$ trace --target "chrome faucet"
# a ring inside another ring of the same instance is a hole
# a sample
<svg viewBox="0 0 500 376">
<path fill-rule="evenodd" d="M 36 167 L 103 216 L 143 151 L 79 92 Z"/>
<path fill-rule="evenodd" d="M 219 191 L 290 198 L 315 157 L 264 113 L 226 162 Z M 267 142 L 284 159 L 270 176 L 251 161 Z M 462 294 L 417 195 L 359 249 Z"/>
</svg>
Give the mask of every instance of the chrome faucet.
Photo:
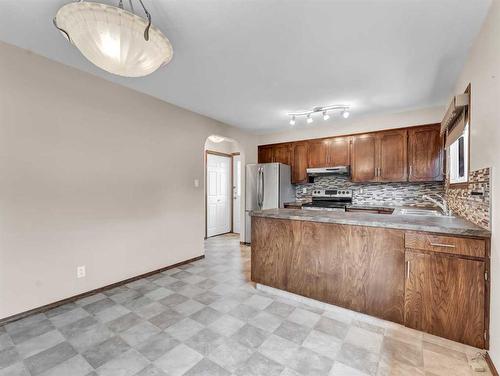
<svg viewBox="0 0 500 376">
<path fill-rule="evenodd" d="M 423 199 L 427 200 L 433 203 L 441 209 L 446 216 L 452 216 L 452 211 L 449 209 L 447 200 L 442 196 L 437 194 L 433 194 L 431 195 L 437 197 L 440 201 L 428 195 L 422 195 Z"/>
</svg>

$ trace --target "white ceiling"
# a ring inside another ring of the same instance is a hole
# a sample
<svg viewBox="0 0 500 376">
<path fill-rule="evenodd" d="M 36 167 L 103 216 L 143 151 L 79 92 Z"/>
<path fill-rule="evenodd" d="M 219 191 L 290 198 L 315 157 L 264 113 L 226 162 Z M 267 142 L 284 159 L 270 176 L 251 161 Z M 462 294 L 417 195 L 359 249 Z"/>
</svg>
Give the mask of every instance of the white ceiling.
<svg viewBox="0 0 500 376">
<path fill-rule="evenodd" d="M 447 102 L 470 47 L 488 10 L 491 0 L 156 0 L 143 0 L 152 14 L 153 21 L 169 38 L 174 48 L 174 57 L 171 63 L 148 77 L 139 79 L 126 79 L 110 75 L 94 67 L 56 31 L 52 24 L 53 15 L 68 0 L 0 0 L 0 39 L 37 53 L 232 125 L 260 133 L 289 127 L 286 113 L 323 105 L 351 103 L 353 116 L 372 113 L 392 112 L 438 105 Z M 334 116 L 328 121 L 341 121 Z"/>
</svg>

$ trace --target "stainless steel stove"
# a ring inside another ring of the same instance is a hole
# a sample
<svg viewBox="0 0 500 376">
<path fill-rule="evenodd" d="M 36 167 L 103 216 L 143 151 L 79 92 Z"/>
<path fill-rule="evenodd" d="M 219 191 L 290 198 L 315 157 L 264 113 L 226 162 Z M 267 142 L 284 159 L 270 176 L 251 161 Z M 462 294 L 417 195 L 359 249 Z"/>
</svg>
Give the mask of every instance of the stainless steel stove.
<svg viewBox="0 0 500 376">
<path fill-rule="evenodd" d="M 341 190 L 314 190 L 312 194 L 312 202 L 301 205 L 304 210 L 317 210 L 340 211 L 345 211 L 347 205 L 351 204 L 353 195 L 352 190 L 343 189 Z"/>
</svg>

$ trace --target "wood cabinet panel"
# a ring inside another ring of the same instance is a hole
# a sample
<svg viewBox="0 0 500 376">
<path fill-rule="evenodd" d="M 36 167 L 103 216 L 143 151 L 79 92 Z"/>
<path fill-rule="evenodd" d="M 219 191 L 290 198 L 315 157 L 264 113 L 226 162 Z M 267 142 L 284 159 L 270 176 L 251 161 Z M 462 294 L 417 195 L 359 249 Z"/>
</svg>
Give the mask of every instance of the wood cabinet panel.
<svg viewBox="0 0 500 376">
<path fill-rule="evenodd" d="M 407 172 L 407 133 L 406 129 L 401 131 L 387 131 L 379 133 L 379 150 L 378 154 L 379 158 L 378 163 L 378 181 L 383 182 L 400 182 L 407 181 L 408 177 Z"/>
<path fill-rule="evenodd" d="M 436 125 L 412 128 L 408 129 L 409 161 L 409 181 L 417 182 L 420 181 L 442 181 L 444 178 L 444 155 L 443 140 L 440 134 L 440 124 Z"/>
<path fill-rule="evenodd" d="M 412 328 L 480 348 L 484 348 L 485 340 L 484 336 L 485 324 L 485 283 L 484 278 L 485 262 L 465 259 L 443 255 L 422 253 L 407 249 L 406 254 L 407 267 L 407 276 L 405 286 L 405 325 Z"/>
<path fill-rule="evenodd" d="M 285 221 L 276 220 L 271 222 L 264 218 L 252 217 L 251 232 L 252 246 L 251 261 L 251 281 L 285 290 L 287 289 L 288 273 L 291 256 L 289 251 L 293 246 L 293 238 L 294 225 L 289 224 Z"/>
<path fill-rule="evenodd" d="M 281 144 L 273 147 L 273 162 L 278 163 L 282 163 L 287 165 L 291 165 L 291 145 L 289 144 Z"/>
<path fill-rule="evenodd" d="M 272 146 L 259 146 L 258 149 L 258 163 L 269 163 L 273 162 L 273 150 Z"/>
<path fill-rule="evenodd" d="M 405 237 L 405 247 L 412 249 L 432 251 L 435 252 L 484 258 L 486 255 L 486 242 L 482 239 L 475 239 L 454 237 L 435 235 L 427 233 L 410 232 L 406 232 Z"/>
<path fill-rule="evenodd" d="M 254 218 L 260 220 L 252 222 L 252 240 L 259 239 L 252 246 L 252 280 L 298 294 L 396 322 L 402 324 L 404 313 L 404 235 L 402 231 L 376 228 L 263 218 Z"/>
<path fill-rule="evenodd" d="M 376 134 L 367 134 L 365 135 L 360 135 L 352 137 L 351 172 L 353 182 L 373 182 L 378 181 L 377 176 L 377 138 Z"/>
<path fill-rule="evenodd" d="M 308 145 L 309 149 L 308 154 L 308 164 L 309 168 L 315 168 L 328 167 L 328 152 L 329 144 L 328 140 L 322 140 L 314 140 L 308 141 Z"/>
<path fill-rule="evenodd" d="M 263 145 L 258 148 L 258 163 L 280 162 L 291 166 L 293 183 L 302 183 L 307 181 L 305 169 L 310 168 L 318 168 L 344 165 L 351 166 L 351 174 L 353 182 L 367 182 L 442 181 L 444 166 L 444 147 L 439 124 L 430 125 L 344 136 L 269 145 Z M 304 153 L 308 154 L 304 160 Z M 297 164 L 298 171 L 294 171 Z"/>
<path fill-rule="evenodd" d="M 329 166 L 350 166 L 350 137 L 338 137 L 334 138 L 328 139 L 328 162 Z"/>
<path fill-rule="evenodd" d="M 308 165 L 308 143 L 304 142 L 293 143 L 292 150 L 292 161 L 291 165 L 292 175 L 292 183 L 304 183 L 308 181 L 307 171 Z"/>
</svg>

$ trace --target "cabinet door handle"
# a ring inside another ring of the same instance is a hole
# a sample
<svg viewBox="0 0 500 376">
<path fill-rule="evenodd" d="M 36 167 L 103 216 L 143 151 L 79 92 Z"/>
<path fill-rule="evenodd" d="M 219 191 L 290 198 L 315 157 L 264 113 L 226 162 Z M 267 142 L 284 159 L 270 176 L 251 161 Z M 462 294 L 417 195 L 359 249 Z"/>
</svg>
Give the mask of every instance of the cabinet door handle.
<svg viewBox="0 0 500 376">
<path fill-rule="evenodd" d="M 409 168 L 409 176 L 412 176 L 412 165 L 410 165 Z"/>
<path fill-rule="evenodd" d="M 410 261 L 406 261 L 406 279 L 409 279 L 410 275 Z"/>
<path fill-rule="evenodd" d="M 431 246 L 437 247 L 452 248 L 456 248 L 456 246 L 454 245 L 449 244 L 435 243 L 430 243 Z"/>
</svg>

